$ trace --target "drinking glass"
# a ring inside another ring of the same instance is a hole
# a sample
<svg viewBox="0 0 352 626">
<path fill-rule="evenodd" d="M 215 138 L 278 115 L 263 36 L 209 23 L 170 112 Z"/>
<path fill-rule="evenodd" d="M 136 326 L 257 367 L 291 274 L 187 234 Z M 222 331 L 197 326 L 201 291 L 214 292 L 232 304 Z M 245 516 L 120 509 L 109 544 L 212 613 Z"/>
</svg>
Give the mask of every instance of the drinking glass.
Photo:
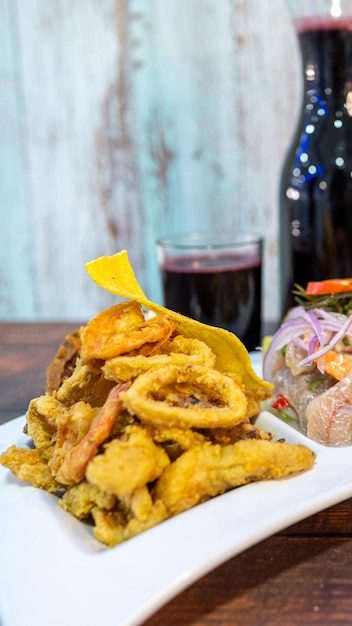
<svg viewBox="0 0 352 626">
<path fill-rule="evenodd" d="M 170 309 L 207 324 L 227 329 L 239 337 L 248 350 L 253 350 L 260 345 L 261 335 L 261 299 L 263 240 L 260 235 L 246 232 L 231 233 L 213 231 L 204 231 L 179 233 L 157 239 L 157 256 L 162 278 L 164 305 Z"/>
</svg>

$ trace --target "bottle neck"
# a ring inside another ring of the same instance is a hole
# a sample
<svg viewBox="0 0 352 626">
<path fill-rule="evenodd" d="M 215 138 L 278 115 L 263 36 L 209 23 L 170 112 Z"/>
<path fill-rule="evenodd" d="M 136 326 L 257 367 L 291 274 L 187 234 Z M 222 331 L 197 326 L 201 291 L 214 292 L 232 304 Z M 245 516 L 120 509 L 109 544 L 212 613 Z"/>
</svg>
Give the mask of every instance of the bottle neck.
<svg viewBox="0 0 352 626">
<path fill-rule="evenodd" d="M 352 31 L 347 29 L 346 24 L 341 24 L 341 28 L 337 28 L 336 23 L 330 24 L 326 22 L 322 25 L 318 23 L 306 24 L 306 28 L 299 30 L 298 35 L 302 59 L 305 92 L 310 95 L 314 93 L 321 96 L 328 102 L 333 102 L 343 105 L 346 101 L 348 93 L 352 92 Z"/>
</svg>

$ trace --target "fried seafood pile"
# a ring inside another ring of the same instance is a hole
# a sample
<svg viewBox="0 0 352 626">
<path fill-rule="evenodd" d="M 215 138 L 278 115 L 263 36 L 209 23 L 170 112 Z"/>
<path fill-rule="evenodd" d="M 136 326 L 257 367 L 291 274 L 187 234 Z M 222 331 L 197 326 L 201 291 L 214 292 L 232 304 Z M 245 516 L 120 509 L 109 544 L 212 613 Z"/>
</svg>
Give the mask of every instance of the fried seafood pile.
<svg viewBox="0 0 352 626">
<path fill-rule="evenodd" d="M 12 446 L 0 456 L 0 462 L 21 479 L 57 495 L 60 505 L 79 519 L 92 521 L 96 538 L 109 546 L 113 546 L 207 499 L 249 482 L 279 478 L 312 467 L 315 456 L 307 447 L 272 441 L 273 437 L 250 421 L 259 412 L 260 402 L 272 393 L 266 384 L 245 385 L 241 375 L 233 371 L 224 371 L 218 355 L 204 340 L 182 334 L 177 316 L 159 312 L 146 321 L 141 305 L 134 300 L 118 304 L 98 314 L 85 326 L 66 339 L 48 369 L 46 394 L 31 401 L 27 413 L 25 431 L 34 444 L 26 450 Z"/>
</svg>

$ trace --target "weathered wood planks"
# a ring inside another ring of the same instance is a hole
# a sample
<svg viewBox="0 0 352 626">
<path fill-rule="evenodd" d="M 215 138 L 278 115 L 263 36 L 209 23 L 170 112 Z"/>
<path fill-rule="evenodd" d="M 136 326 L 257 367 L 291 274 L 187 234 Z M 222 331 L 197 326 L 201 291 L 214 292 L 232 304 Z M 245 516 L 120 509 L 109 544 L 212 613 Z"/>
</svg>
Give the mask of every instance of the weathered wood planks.
<svg viewBox="0 0 352 626">
<path fill-rule="evenodd" d="M 111 297 L 98 289 L 85 274 L 84 263 L 100 255 L 128 248 L 134 268 L 147 295 L 160 302 L 160 290 L 154 246 L 155 238 L 163 232 L 200 226 L 261 231 L 265 235 L 264 319 L 275 319 L 278 313 L 277 199 L 280 168 L 295 124 L 300 94 L 298 47 L 284 0 L 54 0 L 0 0 L 0 33 L 3 44 L 0 60 L 0 201 L 1 223 L 0 269 L 0 319 L 85 319 L 113 301 Z"/>
</svg>

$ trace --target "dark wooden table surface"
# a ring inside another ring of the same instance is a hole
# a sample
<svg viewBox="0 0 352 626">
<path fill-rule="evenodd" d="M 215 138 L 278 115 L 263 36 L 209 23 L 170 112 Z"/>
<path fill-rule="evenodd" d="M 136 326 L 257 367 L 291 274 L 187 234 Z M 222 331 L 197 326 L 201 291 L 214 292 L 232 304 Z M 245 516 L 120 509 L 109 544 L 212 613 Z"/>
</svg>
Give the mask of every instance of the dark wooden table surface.
<svg viewBox="0 0 352 626">
<path fill-rule="evenodd" d="M 261 626 L 304 626 L 308 624 L 333 625 L 352 624 L 352 498 L 286 529 L 230 560 L 197 582 L 170 602 L 146 622 L 145 626 Z M 31 398 L 43 393 L 46 374 L 46 367 L 55 354 L 63 336 L 77 325 L 66 323 L 44 323 L 38 324 L 0 323 L 0 424 L 24 413 Z"/>
</svg>

